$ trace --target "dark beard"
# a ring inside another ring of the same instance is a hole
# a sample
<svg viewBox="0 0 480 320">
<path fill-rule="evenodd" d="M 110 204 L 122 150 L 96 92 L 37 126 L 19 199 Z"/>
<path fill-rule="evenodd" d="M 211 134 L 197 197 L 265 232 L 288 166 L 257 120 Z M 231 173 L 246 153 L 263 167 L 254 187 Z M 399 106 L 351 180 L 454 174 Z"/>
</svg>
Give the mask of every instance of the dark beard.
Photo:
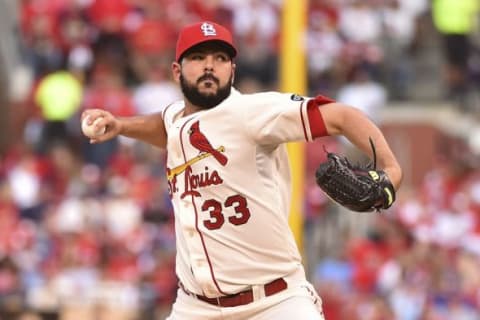
<svg viewBox="0 0 480 320">
<path fill-rule="evenodd" d="M 196 86 L 192 86 L 184 79 L 183 75 L 180 75 L 180 84 L 182 92 L 186 99 L 194 105 L 199 107 L 204 110 L 213 108 L 219 104 L 224 100 L 230 95 L 231 91 L 232 75 L 227 84 L 223 87 L 219 86 L 218 90 L 216 94 L 204 94 L 199 91 Z M 208 79 L 214 81 L 218 86 L 219 81 L 211 75 L 206 74 L 199 78 L 197 82 L 198 83 L 201 81 Z"/>
</svg>

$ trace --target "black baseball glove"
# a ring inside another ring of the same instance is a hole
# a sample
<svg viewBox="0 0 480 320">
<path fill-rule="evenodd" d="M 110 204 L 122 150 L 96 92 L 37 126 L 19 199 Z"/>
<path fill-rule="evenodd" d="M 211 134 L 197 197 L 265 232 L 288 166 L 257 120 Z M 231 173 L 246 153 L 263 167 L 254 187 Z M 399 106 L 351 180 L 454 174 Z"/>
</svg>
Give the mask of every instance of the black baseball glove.
<svg viewBox="0 0 480 320">
<path fill-rule="evenodd" d="M 373 154 L 373 162 L 363 166 L 357 165 L 355 166 L 350 163 L 347 158 L 334 153 L 327 152 L 327 161 L 321 164 L 316 171 L 316 182 L 321 189 L 333 200 L 343 206 L 353 211 L 362 212 L 386 209 L 390 207 L 395 200 L 395 190 L 393 186 L 385 172 L 381 170 L 376 170 L 376 154 L 374 144 L 370 138 Z"/>
</svg>

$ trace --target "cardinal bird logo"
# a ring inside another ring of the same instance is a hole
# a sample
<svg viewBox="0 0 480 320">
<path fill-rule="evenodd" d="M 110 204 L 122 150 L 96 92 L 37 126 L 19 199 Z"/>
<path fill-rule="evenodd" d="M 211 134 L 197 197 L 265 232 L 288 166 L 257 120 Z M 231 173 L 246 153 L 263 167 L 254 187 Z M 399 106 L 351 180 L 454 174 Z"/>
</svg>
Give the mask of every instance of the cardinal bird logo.
<svg viewBox="0 0 480 320">
<path fill-rule="evenodd" d="M 201 131 L 200 132 L 199 121 L 195 121 L 191 126 L 188 132 L 189 134 L 189 138 L 191 145 L 200 151 L 200 153 L 206 153 L 210 154 L 224 167 L 228 161 L 228 158 L 223 154 L 219 151 L 224 150 L 223 146 L 217 149 L 213 148 L 209 141 Z"/>
</svg>

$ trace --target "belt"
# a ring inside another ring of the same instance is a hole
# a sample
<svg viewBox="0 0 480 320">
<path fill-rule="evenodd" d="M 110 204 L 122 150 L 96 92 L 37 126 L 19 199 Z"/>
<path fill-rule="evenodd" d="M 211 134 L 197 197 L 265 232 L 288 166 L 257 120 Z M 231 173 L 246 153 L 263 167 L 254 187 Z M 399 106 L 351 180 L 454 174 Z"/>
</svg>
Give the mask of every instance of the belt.
<svg viewBox="0 0 480 320">
<path fill-rule="evenodd" d="M 211 298 L 189 292 L 183 285 L 180 281 L 179 284 L 180 288 L 187 294 L 212 305 L 223 307 L 234 307 L 242 305 L 248 304 L 254 301 L 253 289 L 251 289 L 234 294 L 215 298 Z M 286 289 L 287 285 L 286 281 L 282 277 L 264 285 L 265 296 L 270 296 L 275 294 Z"/>
</svg>

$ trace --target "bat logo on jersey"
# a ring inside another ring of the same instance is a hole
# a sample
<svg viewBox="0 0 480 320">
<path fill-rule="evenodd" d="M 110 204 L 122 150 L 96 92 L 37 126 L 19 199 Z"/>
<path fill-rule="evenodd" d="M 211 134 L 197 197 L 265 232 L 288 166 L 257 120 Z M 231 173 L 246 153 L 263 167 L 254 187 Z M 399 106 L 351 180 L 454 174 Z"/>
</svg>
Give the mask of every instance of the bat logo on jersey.
<svg viewBox="0 0 480 320">
<path fill-rule="evenodd" d="M 223 166 L 228 162 L 228 158 L 222 153 L 225 152 L 225 147 L 221 146 L 215 149 L 200 130 L 199 125 L 199 121 L 195 121 L 191 126 L 188 132 L 190 143 L 201 153 L 183 164 L 173 168 L 167 168 L 167 178 L 169 187 L 170 195 L 179 191 L 177 184 L 177 176 L 182 173 L 185 173 L 184 178 L 185 178 L 184 191 L 181 195 L 181 199 L 188 195 L 200 196 L 200 193 L 196 189 L 213 185 L 217 185 L 223 183 L 223 180 L 216 170 L 210 171 L 206 166 L 204 171 L 198 174 L 194 174 L 191 166 L 201 160 L 211 156 L 215 158 L 215 160 Z"/>
<path fill-rule="evenodd" d="M 197 149 L 202 153 L 209 153 L 224 167 L 228 161 L 228 158 L 218 150 L 214 149 L 208 140 L 205 136 L 200 130 L 199 121 L 195 121 L 191 126 L 189 132 L 189 136 L 191 145 Z"/>
</svg>

